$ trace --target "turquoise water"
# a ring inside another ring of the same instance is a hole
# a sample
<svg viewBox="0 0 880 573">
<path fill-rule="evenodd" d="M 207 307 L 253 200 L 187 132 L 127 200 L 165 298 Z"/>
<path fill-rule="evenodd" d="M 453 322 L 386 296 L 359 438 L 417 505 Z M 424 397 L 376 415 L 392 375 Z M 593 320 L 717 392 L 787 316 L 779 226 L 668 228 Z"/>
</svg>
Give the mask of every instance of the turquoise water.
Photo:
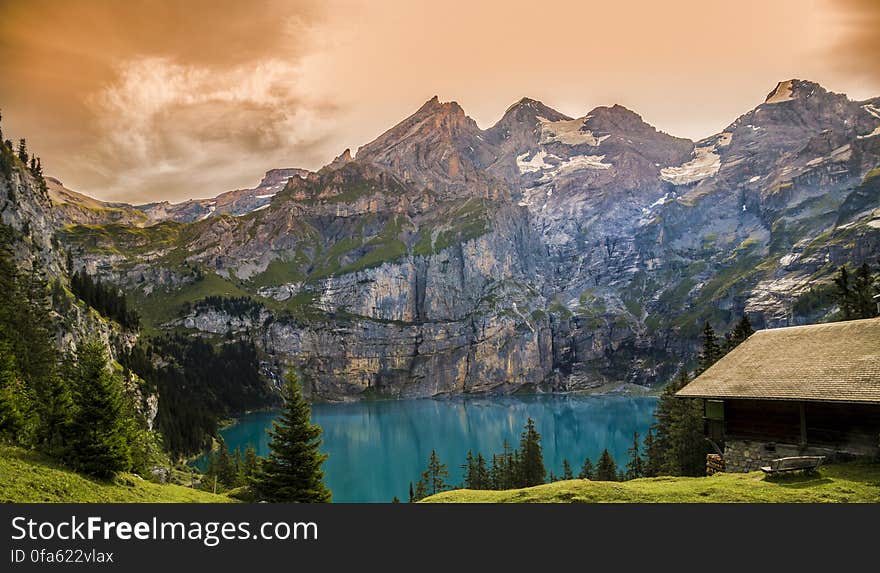
<svg viewBox="0 0 880 573">
<path fill-rule="evenodd" d="M 634 431 L 643 435 L 652 422 L 657 399 L 614 396 L 542 396 L 363 402 L 347 404 L 317 404 L 312 407 L 313 421 L 322 426 L 324 433 L 323 451 L 330 455 L 324 466 L 328 487 L 332 490 L 334 502 L 390 502 L 395 495 L 406 502 L 410 481 L 415 482 L 426 465 L 432 448 L 436 449 L 441 461 L 448 466 L 451 483 L 460 484 L 463 464 L 468 450 L 478 451 L 488 458 L 495 452 L 501 452 L 505 438 L 516 448 L 526 418 L 533 418 L 542 437 L 546 469 L 561 476 L 563 459 L 569 459 L 576 475 L 586 455 L 594 461 L 606 446 L 619 464 L 625 464 Z M 256 446 L 261 456 L 269 452 L 266 432 L 276 414 L 264 412 L 245 416 L 236 424 L 221 432 L 229 448 Z"/>
</svg>

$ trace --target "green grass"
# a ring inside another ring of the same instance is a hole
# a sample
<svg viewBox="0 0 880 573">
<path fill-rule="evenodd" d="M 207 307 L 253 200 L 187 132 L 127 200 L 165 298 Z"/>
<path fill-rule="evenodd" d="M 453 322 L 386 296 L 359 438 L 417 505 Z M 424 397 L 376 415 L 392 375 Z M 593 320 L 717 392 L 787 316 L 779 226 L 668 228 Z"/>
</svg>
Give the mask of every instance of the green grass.
<svg viewBox="0 0 880 573">
<path fill-rule="evenodd" d="M 141 315 L 144 330 L 149 330 L 177 317 L 178 312 L 185 302 L 192 303 L 203 299 L 208 296 L 245 297 L 250 294 L 230 281 L 210 272 L 205 272 L 202 279 L 168 293 L 159 288 L 146 297 L 140 290 L 133 293 L 133 300 L 135 307 Z"/>
<path fill-rule="evenodd" d="M 62 467 L 38 453 L 11 446 L 0 446 L 0 503 L 38 503 L 42 502 L 59 503 L 63 502 L 74 503 L 227 503 L 235 501 L 226 496 L 213 494 L 177 485 L 160 485 L 131 474 L 121 474 L 111 481 L 103 481 L 81 475 Z"/>
<path fill-rule="evenodd" d="M 267 286 L 276 286 L 284 284 L 301 282 L 306 279 L 306 274 L 300 270 L 308 264 L 308 259 L 300 249 L 292 260 L 276 259 L 270 262 L 265 271 L 251 278 L 247 285 L 256 288 Z"/>
<path fill-rule="evenodd" d="M 584 480 L 571 480 L 522 489 L 499 491 L 458 490 L 441 493 L 422 500 L 428 503 L 804 503 L 835 502 L 844 503 L 863 502 L 880 503 L 880 463 L 855 462 L 825 466 L 815 475 L 793 474 L 769 478 L 759 471 L 746 474 L 723 473 L 701 478 L 671 477 L 646 478 L 622 482 L 600 482 Z"/>
<path fill-rule="evenodd" d="M 489 206 L 486 200 L 475 198 L 470 198 L 461 203 L 453 203 L 449 205 L 438 206 L 436 215 L 429 221 L 424 221 L 419 230 L 420 237 L 413 249 L 413 255 L 426 256 L 438 253 L 452 245 L 463 243 L 481 236 L 489 231 Z"/>
</svg>

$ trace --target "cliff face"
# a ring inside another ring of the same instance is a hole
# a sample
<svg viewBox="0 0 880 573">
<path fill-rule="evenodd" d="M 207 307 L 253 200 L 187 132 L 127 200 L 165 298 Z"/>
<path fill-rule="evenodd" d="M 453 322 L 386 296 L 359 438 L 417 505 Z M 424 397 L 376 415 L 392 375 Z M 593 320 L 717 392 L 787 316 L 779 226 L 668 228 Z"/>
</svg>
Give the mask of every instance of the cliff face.
<svg viewBox="0 0 880 573">
<path fill-rule="evenodd" d="M 804 303 L 845 262 L 860 263 L 880 253 L 880 108 L 877 100 L 854 102 L 811 83 L 795 80 L 781 83 L 763 103 L 714 136 L 696 143 L 659 132 L 623 106 L 598 108 L 575 120 L 530 99 L 520 100 L 493 128 L 483 131 L 455 104 L 433 100 L 352 157 L 347 153 L 317 173 L 294 174 L 263 208 L 238 216 L 210 214 L 190 223 L 168 221 L 142 228 L 120 225 L 65 227 L 60 238 L 76 252 L 76 263 L 117 282 L 133 294 L 150 327 L 179 326 L 203 333 L 250 332 L 266 352 L 273 370 L 296 364 L 307 373 L 315 399 L 345 399 L 372 396 L 406 397 L 469 392 L 579 389 L 626 382 L 649 385 L 665 382 L 694 352 L 698 331 L 706 319 L 721 329 L 746 312 L 759 327 L 818 320 L 833 309 Z M 209 295 L 250 296 L 257 311 L 238 317 L 196 302 Z"/>
<path fill-rule="evenodd" d="M 91 217 L 95 209 L 105 210 L 107 205 L 63 188 L 58 180 L 48 179 L 46 191 L 42 190 L 38 182 L 21 162 L 13 160 L 8 174 L 0 172 L 0 222 L 11 229 L 13 235 L 12 250 L 21 273 L 34 271 L 42 273 L 49 283 L 59 283 L 62 287 L 53 294 L 53 318 L 56 329 L 56 341 L 61 351 L 72 352 L 86 339 L 97 339 L 103 343 L 112 360 L 118 358 L 117 352 L 131 348 L 136 342 L 137 334 L 125 330 L 76 299 L 68 290 L 69 282 L 67 252 L 58 239 L 57 230 L 74 214 Z M 126 380 L 127 387 L 150 429 L 156 417 L 158 398 L 157 394 L 147 389 L 136 376 L 130 375 Z"/>
</svg>

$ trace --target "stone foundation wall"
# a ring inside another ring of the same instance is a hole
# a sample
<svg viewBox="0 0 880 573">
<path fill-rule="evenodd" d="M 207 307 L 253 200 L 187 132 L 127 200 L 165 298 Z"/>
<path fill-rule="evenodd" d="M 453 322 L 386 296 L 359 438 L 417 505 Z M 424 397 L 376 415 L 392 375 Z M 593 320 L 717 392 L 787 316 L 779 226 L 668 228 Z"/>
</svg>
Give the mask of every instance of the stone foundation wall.
<svg viewBox="0 0 880 573">
<path fill-rule="evenodd" d="M 784 457 L 797 456 L 826 456 L 828 461 L 864 456 L 876 455 L 878 452 L 844 451 L 827 447 L 812 446 L 802 447 L 798 445 L 756 441 L 727 439 L 725 443 L 724 454 L 724 471 L 734 473 L 743 473 L 757 470 L 762 466 L 769 465 L 770 460 Z"/>
</svg>

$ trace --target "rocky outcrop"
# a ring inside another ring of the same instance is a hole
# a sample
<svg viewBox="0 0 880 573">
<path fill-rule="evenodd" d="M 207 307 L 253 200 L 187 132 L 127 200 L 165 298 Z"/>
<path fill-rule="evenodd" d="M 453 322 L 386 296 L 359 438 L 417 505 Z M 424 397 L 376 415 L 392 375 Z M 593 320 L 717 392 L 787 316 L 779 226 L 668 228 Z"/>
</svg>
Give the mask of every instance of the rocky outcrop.
<svg viewBox="0 0 880 573">
<path fill-rule="evenodd" d="M 14 162 L 8 177 L 0 174 L 0 221 L 13 231 L 13 254 L 22 273 L 34 270 L 43 274 L 50 283 L 57 282 L 66 287 L 69 283 L 67 254 L 57 237 L 57 231 L 76 217 L 85 217 L 99 202 L 64 188 L 58 180 L 48 178 L 45 193 L 37 181 L 22 163 Z M 129 350 L 136 342 L 137 334 L 123 329 L 117 324 L 105 318 L 63 288 L 56 291 L 52 298 L 56 342 L 61 352 L 73 352 L 86 340 L 96 339 L 103 343 L 111 360 L 117 359 L 120 352 Z M 131 374 L 126 379 L 127 388 L 144 417 L 147 426 L 151 429 L 157 412 L 158 395 L 144 385 L 142 380 Z M 124 210 L 120 210 L 117 225 L 123 221 L 138 222 L 138 218 L 127 219 Z"/>
</svg>

